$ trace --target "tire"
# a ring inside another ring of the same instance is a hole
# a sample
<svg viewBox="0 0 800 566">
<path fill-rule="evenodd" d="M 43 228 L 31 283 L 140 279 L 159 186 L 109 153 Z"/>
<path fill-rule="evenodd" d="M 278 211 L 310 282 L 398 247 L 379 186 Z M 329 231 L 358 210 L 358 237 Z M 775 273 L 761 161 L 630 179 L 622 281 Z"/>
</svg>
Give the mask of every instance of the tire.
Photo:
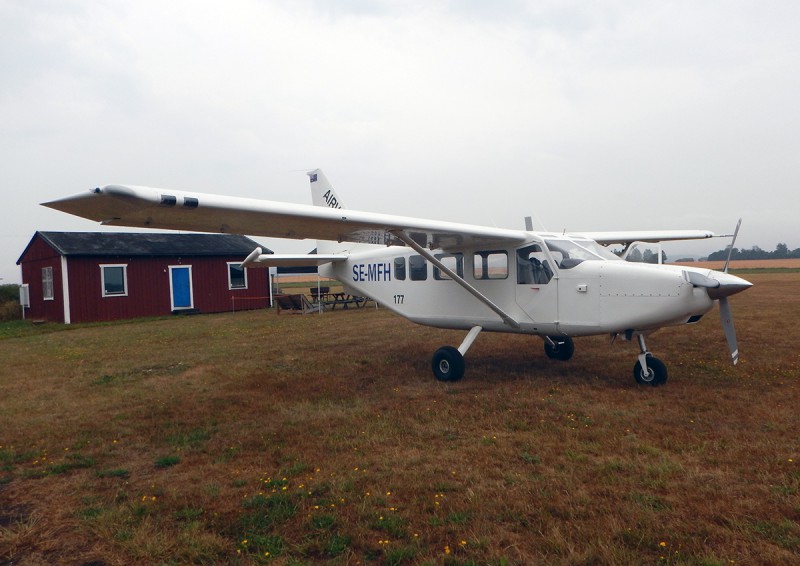
<svg viewBox="0 0 800 566">
<path fill-rule="evenodd" d="M 659 386 L 666 383 L 668 376 L 666 365 L 662 361 L 657 358 L 653 357 L 648 354 L 647 359 L 647 364 L 649 372 L 646 375 L 639 361 L 637 361 L 634 367 L 633 374 L 637 383 L 641 385 Z"/>
<path fill-rule="evenodd" d="M 556 344 L 553 347 L 549 342 L 545 340 L 544 345 L 545 352 L 548 358 L 563 361 L 567 361 L 573 356 L 575 348 L 573 340 L 569 337 L 565 336 L 550 336 L 549 338 Z"/>
<path fill-rule="evenodd" d="M 464 356 L 455 348 L 451 346 L 446 346 L 437 350 L 433 356 L 432 361 L 432 370 L 437 380 L 447 382 L 457 381 L 462 378 L 465 370 Z"/>
</svg>

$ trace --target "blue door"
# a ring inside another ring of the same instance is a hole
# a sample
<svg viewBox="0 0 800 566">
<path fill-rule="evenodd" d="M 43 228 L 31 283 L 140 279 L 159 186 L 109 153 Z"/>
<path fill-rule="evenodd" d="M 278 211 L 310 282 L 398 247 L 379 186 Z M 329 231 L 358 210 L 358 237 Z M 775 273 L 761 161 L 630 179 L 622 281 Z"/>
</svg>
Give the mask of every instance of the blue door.
<svg viewBox="0 0 800 566">
<path fill-rule="evenodd" d="M 193 308 L 191 281 L 191 266 L 170 266 L 171 296 L 172 310 Z"/>
</svg>

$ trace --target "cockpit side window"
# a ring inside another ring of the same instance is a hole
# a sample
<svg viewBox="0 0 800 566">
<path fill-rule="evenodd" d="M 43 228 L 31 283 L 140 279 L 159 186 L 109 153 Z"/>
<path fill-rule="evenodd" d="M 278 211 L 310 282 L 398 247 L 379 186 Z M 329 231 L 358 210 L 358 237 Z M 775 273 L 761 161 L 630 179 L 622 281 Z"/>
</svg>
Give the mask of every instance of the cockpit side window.
<svg viewBox="0 0 800 566">
<path fill-rule="evenodd" d="M 534 244 L 517 250 L 517 272 L 518 284 L 547 284 L 553 278 L 553 270 L 549 263 L 549 259 L 540 244 Z"/>
<path fill-rule="evenodd" d="M 552 239 L 547 239 L 546 244 L 551 254 L 557 263 L 558 267 L 562 269 L 569 269 L 578 265 L 584 261 L 615 260 L 620 260 L 613 253 L 591 240 Z"/>
</svg>

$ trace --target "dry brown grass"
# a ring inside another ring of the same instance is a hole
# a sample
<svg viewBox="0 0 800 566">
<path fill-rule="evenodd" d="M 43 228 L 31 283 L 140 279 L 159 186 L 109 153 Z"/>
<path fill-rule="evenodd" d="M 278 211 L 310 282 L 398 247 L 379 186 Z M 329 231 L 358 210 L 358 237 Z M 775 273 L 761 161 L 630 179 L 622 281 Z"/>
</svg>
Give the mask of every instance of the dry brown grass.
<svg viewBox="0 0 800 566">
<path fill-rule="evenodd" d="M 463 334 L 413 326 L 383 310 L 365 309 L 302 316 L 257 312 L 188 317 L 88 327 L 0 339 L 0 562 L 31 564 L 58 562 L 108 564 L 154 563 L 513 564 L 665 563 L 680 564 L 789 564 L 800 558 L 800 428 L 798 420 L 800 277 L 799 273 L 747 275 L 757 286 L 732 300 L 743 357 L 738 368 L 730 367 L 716 312 L 694 326 L 660 331 L 647 344 L 669 365 L 671 381 L 663 388 L 639 388 L 631 376 L 636 348 L 600 337 L 576 340 L 576 356 L 568 363 L 548 361 L 537 338 L 483 334 L 469 352 L 466 378 L 455 384 L 436 383 L 430 372 L 430 354 L 443 343 L 458 344 Z"/>
<path fill-rule="evenodd" d="M 732 260 L 730 263 L 730 269 L 734 270 L 764 269 L 791 269 L 793 270 L 800 269 L 800 258 L 785 258 L 783 259 L 745 260 Z M 719 270 L 723 269 L 725 261 L 711 261 L 697 262 L 676 263 L 679 265 L 685 265 L 705 268 Z"/>
</svg>

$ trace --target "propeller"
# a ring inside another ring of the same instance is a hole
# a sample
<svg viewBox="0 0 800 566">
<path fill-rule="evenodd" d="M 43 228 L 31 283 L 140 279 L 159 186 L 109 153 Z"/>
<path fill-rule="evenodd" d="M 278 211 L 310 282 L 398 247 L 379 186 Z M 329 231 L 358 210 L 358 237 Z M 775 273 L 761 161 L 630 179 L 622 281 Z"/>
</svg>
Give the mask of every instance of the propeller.
<svg viewBox="0 0 800 566">
<path fill-rule="evenodd" d="M 737 223 L 735 230 L 733 234 L 731 243 L 729 247 L 728 254 L 725 264 L 724 263 L 723 273 L 728 273 L 729 264 L 731 259 L 732 253 L 734 246 L 738 233 L 742 221 L 741 217 Z"/>
<path fill-rule="evenodd" d="M 741 219 L 739 219 L 730 244 L 728 256 L 722 272 L 712 271 L 706 275 L 695 271 L 685 271 L 686 279 L 695 286 L 705 288 L 710 298 L 719 302 L 721 321 L 733 364 L 738 364 L 739 356 L 736 336 L 731 308 L 728 300 L 729 296 L 743 291 L 752 286 L 750 282 L 736 276 L 727 274 L 734 244 L 741 224 Z"/>
<path fill-rule="evenodd" d="M 735 365 L 738 363 L 739 357 L 737 342 L 732 313 L 727 297 L 719 298 L 720 314 L 723 328 L 731 356 L 732 363 Z"/>
<path fill-rule="evenodd" d="M 728 299 L 728 294 L 719 297 L 720 315 L 724 332 L 729 349 L 733 365 L 737 365 L 739 358 L 739 354 L 732 313 Z M 737 223 L 729 249 L 728 255 L 723 269 L 723 273 L 727 274 L 732 253 L 742 220 L 741 217 Z M 743 290 L 748 287 L 744 287 L 737 290 L 731 290 L 731 294 Z"/>
</svg>

